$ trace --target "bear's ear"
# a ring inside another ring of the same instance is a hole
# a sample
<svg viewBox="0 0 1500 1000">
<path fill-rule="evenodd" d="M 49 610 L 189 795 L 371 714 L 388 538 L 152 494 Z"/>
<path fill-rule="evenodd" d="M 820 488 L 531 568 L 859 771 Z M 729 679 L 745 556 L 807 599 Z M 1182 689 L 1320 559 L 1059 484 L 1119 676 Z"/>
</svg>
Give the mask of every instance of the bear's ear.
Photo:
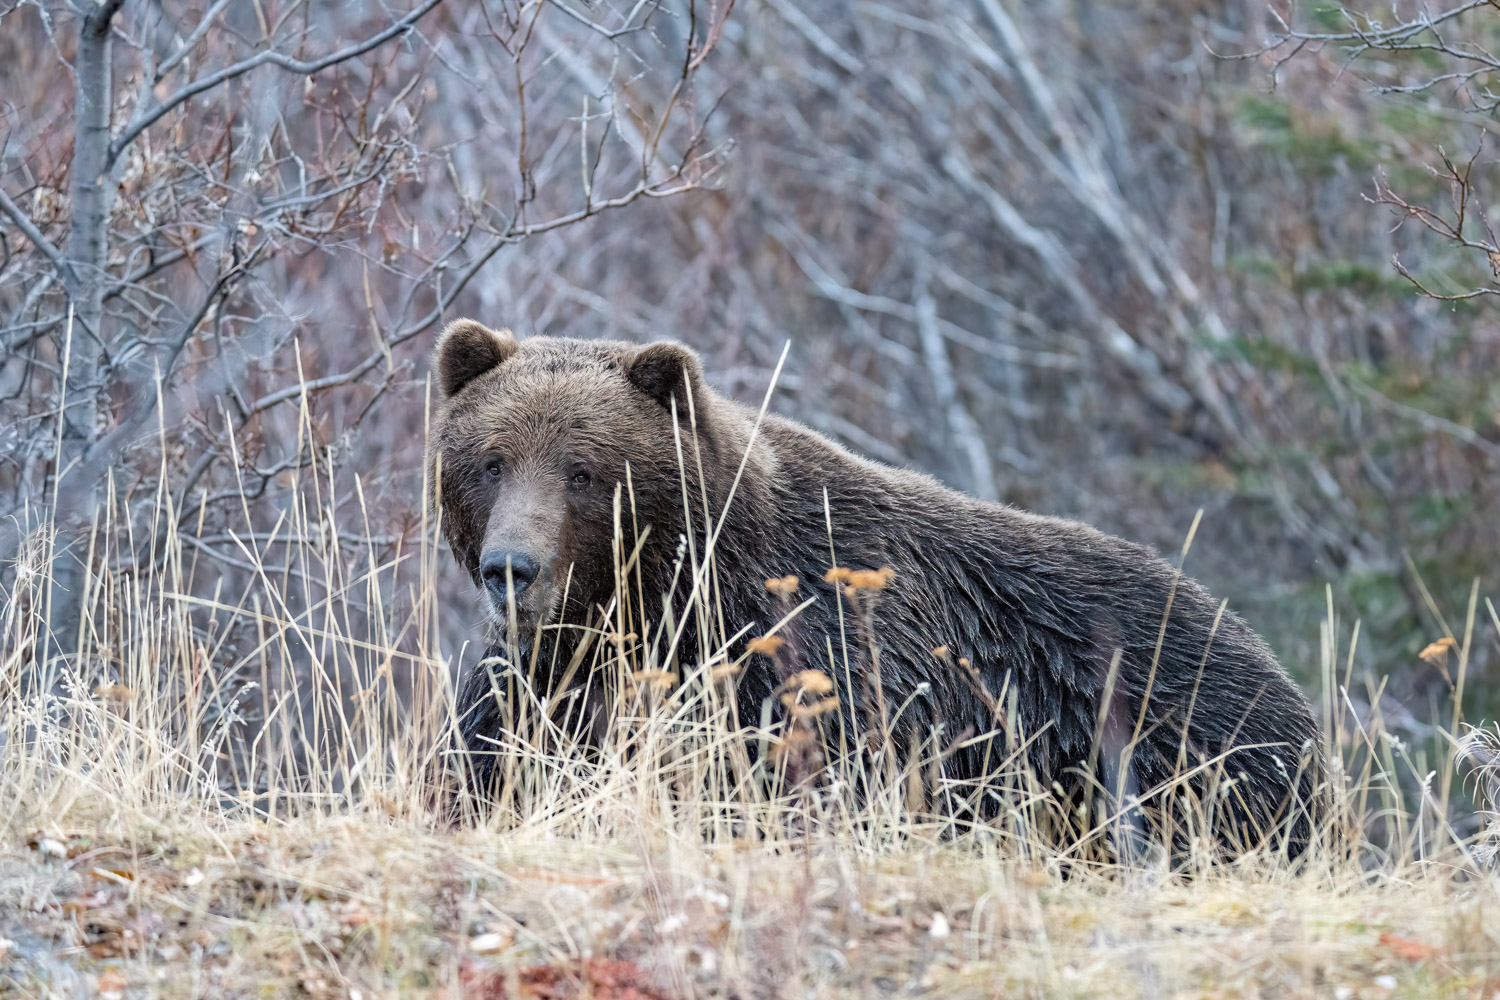
<svg viewBox="0 0 1500 1000">
<path fill-rule="evenodd" d="M 696 392 L 701 382 L 699 361 L 695 353 L 682 345 L 670 342 L 660 342 L 641 347 L 627 363 L 626 374 L 629 381 L 663 406 L 669 407 L 675 397 L 679 415 L 685 420 L 688 414 L 687 391 Z"/>
<path fill-rule="evenodd" d="M 511 357 L 518 349 L 518 342 L 509 330 L 494 331 L 473 320 L 461 319 L 449 323 L 439 336 L 435 352 L 435 364 L 441 389 L 446 397 L 453 396 L 473 379 L 487 372 Z"/>
</svg>

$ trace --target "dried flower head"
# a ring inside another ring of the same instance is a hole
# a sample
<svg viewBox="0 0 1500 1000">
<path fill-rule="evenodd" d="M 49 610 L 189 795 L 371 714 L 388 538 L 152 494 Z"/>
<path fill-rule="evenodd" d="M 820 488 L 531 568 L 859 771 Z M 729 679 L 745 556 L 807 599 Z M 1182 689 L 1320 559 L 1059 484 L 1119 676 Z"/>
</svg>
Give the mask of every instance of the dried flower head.
<svg viewBox="0 0 1500 1000">
<path fill-rule="evenodd" d="M 778 636 L 768 635 L 752 638 L 748 644 L 748 652 L 753 654 L 757 653 L 773 658 L 777 655 L 784 644 L 784 639 Z"/>
<path fill-rule="evenodd" d="M 814 695 L 820 696 L 830 694 L 834 689 L 833 681 L 824 672 L 814 669 L 809 669 L 798 672 L 787 679 L 786 684 L 789 689 L 802 691 Z"/>
<path fill-rule="evenodd" d="M 1448 654 L 1457 648 L 1457 642 L 1451 637 L 1443 637 L 1426 646 L 1418 655 L 1421 659 L 1430 664 L 1435 664 L 1446 661 Z"/>
<path fill-rule="evenodd" d="M 782 705 L 787 708 L 794 719 L 803 719 L 816 717 L 836 709 L 839 703 L 838 698 L 833 695 L 834 683 L 826 673 L 815 669 L 807 669 L 791 675 L 783 684 L 786 689 L 780 698 Z"/>
<path fill-rule="evenodd" d="M 862 570 L 848 572 L 846 579 L 849 589 L 858 592 L 877 592 L 886 588 L 894 577 L 894 570 L 888 566 L 875 570 Z"/>
<path fill-rule="evenodd" d="M 769 592 L 785 598 L 790 597 L 797 592 L 799 584 L 798 576 L 790 574 L 782 577 L 773 577 L 765 580 L 765 587 Z"/>
<path fill-rule="evenodd" d="M 843 583 L 847 581 L 852 571 L 846 567 L 835 566 L 829 569 L 824 576 L 824 581 L 833 584 Z"/>
<path fill-rule="evenodd" d="M 781 701 L 793 718 L 798 720 L 814 718 L 835 710 L 839 707 L 839 699 L 835 697 L 828 697 L 809 702 L 796 702 L 796 693 L 790 692 L 782 695 Z"/>
<path fill-rule="evenodd" d="M 662 669 L 645 669 L 632 673 L 631 680 L 636 684 L 645 686 L 647 685 L 662 688 L 670 687 L 676 683 L 677 677 L 674 672 Z"/>
</svg>

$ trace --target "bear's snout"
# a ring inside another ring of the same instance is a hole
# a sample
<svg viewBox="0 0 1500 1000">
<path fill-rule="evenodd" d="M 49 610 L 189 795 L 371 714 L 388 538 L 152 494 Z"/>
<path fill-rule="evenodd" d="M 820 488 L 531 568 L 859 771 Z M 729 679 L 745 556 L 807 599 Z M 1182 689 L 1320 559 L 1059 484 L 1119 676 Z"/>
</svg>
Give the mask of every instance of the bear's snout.
<svg viewBox="0 0 1500 1000">
<path fill-rule="evenodd" d="M 512 590 L 517 600 L 537 578 L 540 568 L 539 561 L 534 557 L 521 551 L 496 549 L 485 552 L 480 561 L 480 573 L 482 581 L 497 609 L 506 609 L 509 594 Z"/>
</svg>

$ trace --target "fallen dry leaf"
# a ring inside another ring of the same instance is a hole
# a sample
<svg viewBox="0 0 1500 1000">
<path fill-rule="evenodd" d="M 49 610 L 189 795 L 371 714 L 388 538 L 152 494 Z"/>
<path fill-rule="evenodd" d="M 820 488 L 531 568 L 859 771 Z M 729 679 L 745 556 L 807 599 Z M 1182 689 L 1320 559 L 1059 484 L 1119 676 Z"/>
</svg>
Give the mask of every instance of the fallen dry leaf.
<svg viewBox="0 0 1500 1000">
<path fill-rule="evenodd" d="M 460 980 L 464 988 L 464 996 L 476 1000 L 566 1000 L 586 996 L 599 1000 L 667 1000 L 666 995 L 653 985 L 649 976 L 636 963 L 615 959 L 591 958 L 560 965 L 542 965 L 511 971 L 479 969 L 471 960 L 460 966 Z"/>
<path fill-rule="evenodd" d="M 1379 943 L 1399 958 L 1409 961 L 1421 961 L 1436 955 L 1437 950 L 1417 940 L 1402 937 L 1388 933 L 1382 933 L 1379 937 Z"/>
</svg>

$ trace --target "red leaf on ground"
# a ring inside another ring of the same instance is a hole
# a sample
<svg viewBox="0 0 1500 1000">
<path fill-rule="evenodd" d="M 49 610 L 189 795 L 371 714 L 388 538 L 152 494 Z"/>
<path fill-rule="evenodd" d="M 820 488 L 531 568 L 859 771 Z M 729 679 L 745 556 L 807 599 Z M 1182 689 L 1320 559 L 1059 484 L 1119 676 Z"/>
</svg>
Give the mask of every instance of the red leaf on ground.
<svg viewBox="0 0 1500 1000">
<path fill-rule="evenodd" d="M 588 997 L 594 1000 L 672 1000 L 652 983 L 650 977 L 634 962 L 616 959 L 595 958 L 572 963 L 526 967 L 512 972 L 495 969 L 478 969 L 475 964 L 466 962 L 460 972 L 461 994 L 466 1000 L 573 1000 Z"/>
<path fill-rule="evenodd" d="M 1437 950 L 1417 940 L 1402 937 L 1388 933 L 1382 933 L 1379 937 L 1379 943 L 1384 946 L 1399 958 L 1414 962 L 1433 957 L 1437 954 Z"/>
</svg>

